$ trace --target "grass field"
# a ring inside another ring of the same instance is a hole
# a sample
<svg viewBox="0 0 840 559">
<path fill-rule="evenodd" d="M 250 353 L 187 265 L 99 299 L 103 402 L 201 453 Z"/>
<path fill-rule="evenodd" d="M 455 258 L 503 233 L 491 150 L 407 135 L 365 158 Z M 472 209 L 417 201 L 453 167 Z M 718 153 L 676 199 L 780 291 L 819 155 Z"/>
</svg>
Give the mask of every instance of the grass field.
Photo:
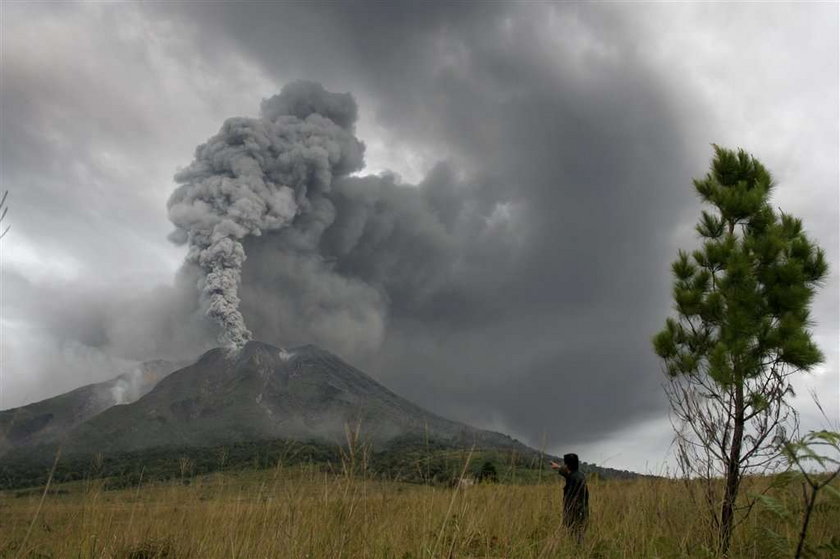
<svg viewBox="0 0 840 559">
<path fill-rule="evenodd" d="M 0 557 L 132 558 L 289 558 L 564 557 L 707 557 L 707 524 L 701 511 L 691 502 L 681 481 L 649 478 L 620 481 L 590 480 L 591 521 L 584 543 L 578 547 L 561 528 L 562 480 L 547 471 L 544 481 L 534 484 L 481 484 L 461 489 L 373 480 L 362 474 L 329 473 L 321 466 L 276 467 L 272 469 L 232 472 L 140 485 L 131 489 L 107 490 L 101 480 L 56 485 L 45 495 L 43 488 L 0 492 Z M 799 524 L 785 521 L 768 511 L 758 509 L 736 530 L 732 557 L 793 557 L 773 552 L 777 545 L 766 529 L 795 540 Z M 812 519 L 809 540 L 816 545 L 840 533 L 840 510 L 823 504 Z M 782 496 L 794 509 L 798 495 L 793 488 Z M 757 490 L 762 480 L 747 483 L 746 492 Z"/>
</svg>

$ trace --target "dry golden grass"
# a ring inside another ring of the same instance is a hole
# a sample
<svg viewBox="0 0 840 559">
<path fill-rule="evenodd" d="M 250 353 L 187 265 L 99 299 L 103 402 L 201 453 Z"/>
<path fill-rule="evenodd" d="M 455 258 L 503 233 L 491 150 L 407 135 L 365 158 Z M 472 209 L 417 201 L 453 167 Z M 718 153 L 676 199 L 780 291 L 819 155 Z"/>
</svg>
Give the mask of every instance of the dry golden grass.
<svg viewBox="0 0 840 559">
<path fill-rule="evenodd" d="M 0 558 L 28 557 L 119 558 L 289 558 L 576 557 L 709 557 L 704 548 L 708 532 L 703 515 L 689 499 L 681 482 L 671 480 L 591 481 L 591 522 L 584 543 L 577 547 L 560 526 L 562 485 L 558 478 L 539 485 L 477 485 L 463 490 L 369 480 L 362 476 L 324 474 L 319 468 L 277 468 L 273 470 L 218 474 L 181 482 L 150 484 L 118 491 L 105 491 L 100 481 L 59 486 L 41 502 L 42 491 L 0 493 Z M 736 531 L 732 557 L 770 557 L 771 541 L 762 534 L 765 526 L 794 539 L 797 527 L 758 510 Z M 823 508 L 812 520 L 811 542 L 825 541 L 838 531 L 840 513 Z"/>
</svg>

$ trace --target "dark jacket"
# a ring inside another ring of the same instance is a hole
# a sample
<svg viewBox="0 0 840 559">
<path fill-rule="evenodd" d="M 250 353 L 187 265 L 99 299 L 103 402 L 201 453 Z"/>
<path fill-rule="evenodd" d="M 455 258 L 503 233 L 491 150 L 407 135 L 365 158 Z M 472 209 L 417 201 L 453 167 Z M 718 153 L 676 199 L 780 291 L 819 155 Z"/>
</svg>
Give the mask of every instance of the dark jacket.
<svg viewBox="0 0 840 559">
<path fill-rule="evenodd" d="M 559 472 L 566 479 L 565 483 L 563 499 L 564 507 L 564 524 L 571 526 L 571 525 L 585 523 L 588 517 L 588 505 L 589 495 L 584 474 L 578 470 L 568 473 Z"/>
</svg>

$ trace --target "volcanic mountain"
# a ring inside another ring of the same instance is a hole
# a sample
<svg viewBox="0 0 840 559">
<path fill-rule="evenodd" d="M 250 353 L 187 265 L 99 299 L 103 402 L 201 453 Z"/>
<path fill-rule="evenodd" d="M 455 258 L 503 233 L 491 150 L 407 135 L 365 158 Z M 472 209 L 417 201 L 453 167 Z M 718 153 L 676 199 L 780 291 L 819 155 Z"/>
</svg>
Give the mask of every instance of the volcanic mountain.
<svg viewBox="0 0 840 559">
<path fill-rule="evenodd" d="M 437 416 L 402 398 L 329 352 L 311 345 L 285 350 L 265 343 L 250 341 L 238 353 L 219 348 L 208 351 L 194 363 L 166 376 L 149 392 L 133 403 L 113 406 L 73 426 L 67 433 L 62 445 L 64 454 L 74 453 L 138 451 L 158 447 L 205 447 L 251 441 L 284 439 L 342 444 L 346 442 L 347 429 L 357 430 L 362 439 L 377 447 L 406 435 L 471 446 L 531 450 L 504 434 L 481 430 Z M 57 398 L 39 403 L 45 406 Z"/>
</svg>

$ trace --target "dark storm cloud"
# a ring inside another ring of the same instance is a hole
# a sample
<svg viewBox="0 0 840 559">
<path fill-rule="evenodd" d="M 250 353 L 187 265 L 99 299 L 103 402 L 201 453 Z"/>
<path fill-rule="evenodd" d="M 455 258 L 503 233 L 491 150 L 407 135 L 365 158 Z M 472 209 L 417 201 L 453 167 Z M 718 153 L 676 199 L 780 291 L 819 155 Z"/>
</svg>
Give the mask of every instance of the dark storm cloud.
<svg viewBox="0 0 840 559">
<path fill-rule="evenodd" d="M 108 380 L 133 369 L 138 361 L 161 359 L 176 361 L 186 356 L 192 358 L 213 347 L 217 331 L 198 306 L 198 270 L 186 267 L 177 276 L 173 284 L 126 289 L 124 285 L 102 284 L 58 280 L 33 282 L 14 270 L 3 270 L 2 289 L 5 293 L 2 316 L 2 371 L 0 385 L 3 408 L 14 407 L 66 392 L 86 384 Z"/>
<path fill-rule="evenodd" d="M 393 139 L 432 149 L 450 163 L 437 167 L 418 186 L 400 185 L 388 176 L 337 180 L 330 197 L 337 214 L 311 254 L 284 249 L 288 240 L 267 236 L 248 243 L 242 290 L 243 310 L 257 338 L 284 343 L 314 338 L 368 368 L 398 391 L 443 414 L 506 428 L 536 444 L 545 433 L 547 444 L 591 438 L 660 409 L 658 365 L 649 351 L 648 338 L 667 309 L 667 267 L 672 251 L 670 234 L 690 193 L 691 164 L 666 86 L 634 52 L 634 28 L 622 24 L 614 10 L 545 5 L 516 7 L 459 3 L 453 8 L 425 3 L 391 5 L 354 3 L 316 5 L 217 5 L 198 11 L 179 5 L 215 39 L 208 51 L 228 43 L 247 51 L 271 73 L 323 80 L 329 87 L 353 91 Z M 575 433 L 566 432 L 557 425 L 574 425 Z"/>
<path fill-rule="evenodd" d="M 147 234 L 150 222 L 165 221 L 155 201 L 148 196 L 151 185 L 144 183 L 156 141 L 155 116 L 150 101 L 155 95 L 149 85 L 132 83 L 136 70 L 127 64 L 133 54 L 130 43 L 115 47 L 108 44 L 107 35 L 89 35 L 74 27 L 84 18 L 68 5 L 54 5 L 55 10 L 34 17 L 24 5 L 4 6 L 5 25 L 18 30 L 26 20 L 33 36 L 51 30 L 50 42 L 20 32 L 4 34 L 2 69 L 2 133 L 0 137 L 4 186 L 13 190 L 18 217 L 24 212 L 27 219 L 19 219 L 15 229 L 32 240 L 55 246 L 56 236 L 83 231 L 90 242 L 77 244 L 68 252 L 81 259 L 110 259 L 125 249 L 92 231 L 91 224 L 108 212 L 108 229 L 113 237 L 141 237 Z M 120 77 L 117 87 L 93 89 L 89 86 L 105 73 L 112 73 Z M 87 62 L 67 66 L 54 51 L 68 49 Z M 110 14 L 103 25 L 113 25 L 118 14 Z M 118 148 L 130 150 L 132 157 L 124 159 Z M 54 26 L 55 18 L 65 22 L 66 28 Z M 119 188 L 133 181 L 133 189 Z M 134 253 L 147 259 L 151 255 Z"/>
<path fill-rule="evenodd" d="M 18 296 L 4 305 L 4 318 L 13 321 L 26 320 L 36 325 L 48 339 L 58 341 L 58 347 L 68 343 L 81 345 L 93 350 L 104 350 L 120 359 L 137 361 L 155 358 L 177 360 L 185 355 L 194 356 L 212 347 L 215 330 L 198 303 L 198 281 L 201 274 L 195 266 L 184 266 L 178 273 L 173 284 L 156 286 L 137 290 L 126 290 L 116 286 L 88 286 L 75 282 L 57 282 L 47 285 L 33 283 L 14 271 L 7 272 L 4 278 L 4 287 Z M 88 376 L 81 379 L 69 380 L 77 383 L 92 378 Z M 115 370 L 102 372 L 113 375 Z"/>
</svg>

